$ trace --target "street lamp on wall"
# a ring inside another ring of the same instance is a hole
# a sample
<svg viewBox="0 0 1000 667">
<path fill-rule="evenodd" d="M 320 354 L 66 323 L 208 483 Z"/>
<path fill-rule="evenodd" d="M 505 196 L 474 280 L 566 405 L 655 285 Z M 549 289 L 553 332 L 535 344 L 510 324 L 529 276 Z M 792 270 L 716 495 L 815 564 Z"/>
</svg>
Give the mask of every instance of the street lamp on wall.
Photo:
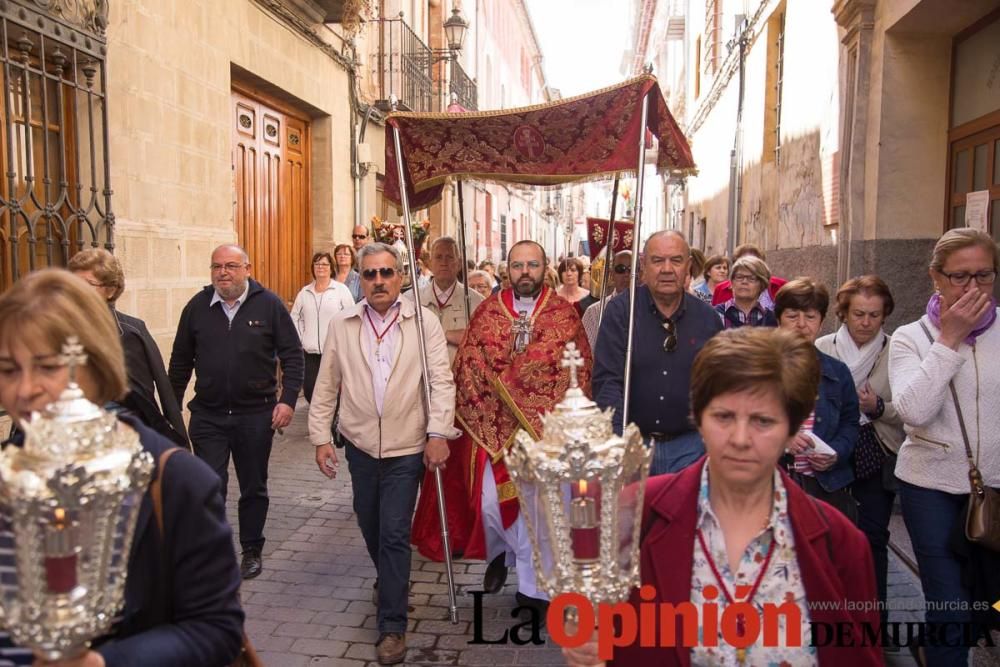
<svg viewBox="0 0 1000 667">
<path fill-rule="evenodd" d="M 468 23 L 462 16 L 459 8 L 453 7 L 451 16 L 444 22 L 444 29 L 449 51 L 458 52 L 462 50 L 468 27 Z"/>
</svg>

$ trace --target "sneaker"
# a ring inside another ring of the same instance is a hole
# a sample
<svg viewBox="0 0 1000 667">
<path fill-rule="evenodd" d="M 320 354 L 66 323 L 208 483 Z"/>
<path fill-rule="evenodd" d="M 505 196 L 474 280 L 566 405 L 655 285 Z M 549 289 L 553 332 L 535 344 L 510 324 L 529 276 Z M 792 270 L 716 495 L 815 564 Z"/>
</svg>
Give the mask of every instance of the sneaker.
<svg viewBox="0 0 1000 667">
<path fill-rule="evenodd" d="M 376 654 L 377 660 L 380 665 L 388 665 L 401 663 L 405 659 L 406 653 L 406 647 L 405 634 L 399 633 L 384 633 L 379 639 L 376 644 Z"/>
<path fill-rule="evenodd" d="M 243 551 L 240 569 L 243 580 L 248 580 L 259 576 L 262 570 L 262 558 L 260 548 L 254 547 L 248 547 Z"/>
</svg>

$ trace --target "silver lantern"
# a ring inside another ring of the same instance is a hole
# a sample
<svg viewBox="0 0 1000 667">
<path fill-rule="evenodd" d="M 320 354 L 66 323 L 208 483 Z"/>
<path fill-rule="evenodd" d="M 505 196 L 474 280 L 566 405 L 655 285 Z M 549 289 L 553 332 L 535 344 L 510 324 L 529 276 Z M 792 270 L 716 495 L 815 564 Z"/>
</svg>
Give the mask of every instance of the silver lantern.
<svg viewBox="0 0 1000 667">
<path fill-rule="evenodd" d="M 584 362 L 573 341 L 565 348 L 562 365 L 570 370 L 570 387 L 553 412 L 543 416 L 543 438 L 537 442 L 520 430 L 504 460 L 518 491 L 519 503 L 529 531 L 539 585 L 552 597 L 571 592 L 582 594 L 594 605 L 626 601 L 632 588 L 639 585 L 639 537 L 645 484 L 651 459 L 651 450 L 645 447 L 638 428 L 630 423 L 619 437 L 612 431 L 612 410 L 603 411 L 580 390 L 576 371 Z"/>
<path fill-rule="evenodd" d="M 20 426 L 26 433 L 24 448 L 8 447 L 0 454 L 0 539 L 12 547 L 13 557 L 0 558 L 0 623 L 11 635 L 15 643 L 48 660 L 71 658 L 86 652 L 91 640 L 107 633 L 123 605 L 125 580 L 138 511 L 153 470 L 153 458 L 142 449 L 137 432 L 120 426 L 117 417 L 87 400 L 76 382 L 76 367 L 87 360 L 75 336 L 64 346 L 60 361 L 70 367 L 70 383 L 59 398 Z"/>
</svg>

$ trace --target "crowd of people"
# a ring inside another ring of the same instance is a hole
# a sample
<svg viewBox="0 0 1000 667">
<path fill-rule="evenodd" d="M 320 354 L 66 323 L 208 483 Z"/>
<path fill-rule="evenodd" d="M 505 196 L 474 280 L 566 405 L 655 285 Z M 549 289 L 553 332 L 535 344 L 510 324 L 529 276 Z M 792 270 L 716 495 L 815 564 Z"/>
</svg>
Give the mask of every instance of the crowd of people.
<svg viewBox="0 0 1000 667">
<path fill-rule="evenodd" d="M 657 591 L 630 602 L 704 603 L 707 584 L 722 592 L 720 607 L 738 602 L 729 591 L 751 589 L 740 601 L 757 607 L 794 599 L 803 621 L 877 625 L 886 622 L 889 522 L 897 494 L 916 557 L 930 623 L 942 624 L 944 641 L 913 649 L 923 665 L 964 665 L 963 626 L 974 622 L 972 600 L 997 599 L 991 577 L 1000 557 L 964 532 L 971 478 L 1000 489 L 1000 412 L 989 408 L 1000 387 L 1000 332 L 993 292 L 998 266 L 998 246 L 986 233 L 952 229 L 937 240 L 928 268 L 933 293 L 923 316 L 890 334 L 884 326 L 895 304 L 887 283 L 873 274 L 848 279 L 832 296 L 835 325 L 825 327 L 832 291 L 812 277 L 775 277 L 761 248 L 743 244 L 731 256 L 703 256 L 678 231 L 655 232 L 644 242 L 633 285 L 631 251 L 613 254 L 604 290 L 586 258 L 551 260 L 535 241 L 515 242 L 503 263 L 464 264 L 455 238 L 437 237 L 422 252 L 420 274 L 411 280 L 397 247 L 373 241 L 368 228 L 357 226 L 350 242 L 312 256 L 312 281 L 298 293 L 290 312 L 280 298 L 253 279 L 250 258 L 240 246 L 222 245 L 210 255 L 210 284 L 191 298 L 181 314 L 168 365 L 142 322 L 115 309 L 126 281 L 116 257 L 99 248 L 79 252 L 65 271 L 53 269 L 27 276 L 0 297 L 0 406 L 18 420 L 54 400 L 69 381 L 67 370 L 53 361 L 68 334 L 78 333 L 90 359 L 79 382 L 90 399 L 119 413 L 120 428 L 136 430 L 151 454 L 179 445 L 194 453 L 174 459 L 166 478 L 165 535 L 145 523 L 137 530 L 123 617 L 75 666 L 141 664 L 226 665 L 240 652 L 242 616 L 237 596 L 239 582 L 262 573 L 272 436 L 291 423 L 301 391 L 309 404 L 308 429 L 319 471 L 335 480 L 342 455 L 348 463 L 358 524 L 377 574 L 371 597 L 378 610 L 375 658 L 382 665 L 405 661 L 412 545 L 432 560 L 445 557 L 433 480 L 442 478 L 452 554 L 488 562 L 482 589 L 498 594 L 515 566 L 518 586 L 513 606 L 546 612 L 549 597 L 537 580 L 525 517 L 503 457 L 519 429 L 538 439 L 543 420 L 570 386 L 561 353 L 570 340 L 582 354 L 579 385 L 602 408 L 614 409 L 613 426 L 621 434 L 625 410 L 653 452 L 641 546 L 641 578 Z M 616 664 L 882 664 L 884 647 L 731 646 L 721 640 L 693 648 L 626 646 L 615 652 Z M 223 509 L 231 457 L 238 480 L 239 563 Z M 599 664 L 594 644 L 564 651 L 572 665 Z M 196 378 L 186 426 L 180 412 L 193 374 Z M 631 387 L 625 392 L 625 362 L 631 345 Z M 817 604 L 855 601 L 857 609 Z M 635 332 L 627 338 L 633 306 Z"/>
</svg>

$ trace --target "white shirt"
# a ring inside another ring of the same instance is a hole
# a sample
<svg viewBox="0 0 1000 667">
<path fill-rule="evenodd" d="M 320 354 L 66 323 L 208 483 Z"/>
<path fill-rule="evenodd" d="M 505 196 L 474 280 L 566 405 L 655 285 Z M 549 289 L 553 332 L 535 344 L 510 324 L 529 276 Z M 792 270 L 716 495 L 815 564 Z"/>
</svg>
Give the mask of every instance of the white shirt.
<svg viewBox="0 0 1000 667">
<path fill-rule="evenodd" d="M 244 291 L 240 297 L 236 299 L 232 306 L 229 306 L 220 294 L 216 290 L 210 303 L 210 308 L 216 303 L 221 303 L 223 311 L 231 324 L 240 307 L 245 301 L 248 295 L 249 289 L 249 280 L 248 280 Z"/>
<path fill-rule="evenodd" d="M 380 315 L 364 300 L 362 348 L 368 360 L 372 373 L 373 390 L 378 414 L 382 415 L 385 394 L 394 363 L 396 346 L 400 331 L 399 320 L 401 302 L 398 297 L 396 302 L 387 310 L 384 317 Z M 382 337 L 380 344 L 377 339 L 375 328 Z"/>
<path fill-rule="evenodd" d="M 514 309 L 518 314 L 525 313 L 530 317 L 533 313 L 538 301 L 538 296 L 532 297 L 524 297 L 518 296 L 515 292 L 513 300 Z"/>
</svg>

